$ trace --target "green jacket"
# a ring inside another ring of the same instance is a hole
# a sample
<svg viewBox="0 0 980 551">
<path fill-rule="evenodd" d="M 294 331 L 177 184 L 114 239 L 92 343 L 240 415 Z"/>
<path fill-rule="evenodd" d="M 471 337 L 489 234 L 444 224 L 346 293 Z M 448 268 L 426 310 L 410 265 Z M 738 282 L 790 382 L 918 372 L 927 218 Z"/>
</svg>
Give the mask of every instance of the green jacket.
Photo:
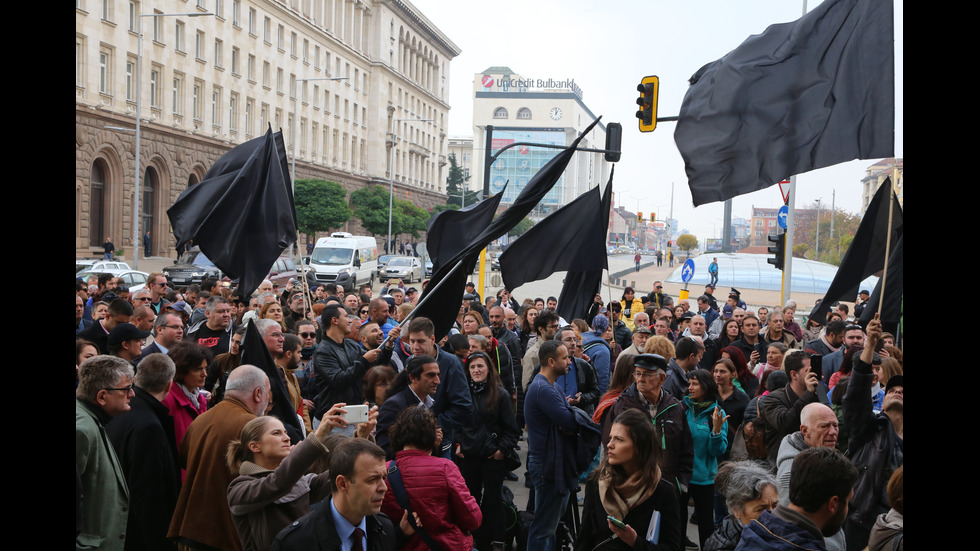
<svg viewBox="0 0 980 551">
<path fill-rule="evenodd" d="M 103 425 L 93 412 L 81 401 L 76 398 L 76 468 L 82 483 L 82 531 L 76 538 L 76 550 L 86 549 L 123 550 L 128 519 L 129 493 L 122 469 Z"/>
</svg>

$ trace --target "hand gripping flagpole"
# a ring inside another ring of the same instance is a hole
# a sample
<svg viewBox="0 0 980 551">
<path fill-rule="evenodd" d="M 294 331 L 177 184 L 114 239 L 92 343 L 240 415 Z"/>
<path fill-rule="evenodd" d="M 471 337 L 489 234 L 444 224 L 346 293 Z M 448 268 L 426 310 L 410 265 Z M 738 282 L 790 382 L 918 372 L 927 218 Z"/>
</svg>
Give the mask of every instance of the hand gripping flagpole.
<svg viewBox="0 0 980 551">
<path fill-rule="evenodd" d="M 430 289 L 427 288 L 425 295 L 413 309 L 396 327 L 400 328 L 408 322 L 414 316 L 416 311 L 425 303 L 428 301 L 438 288 L 442 286 L 451 275 L 462 266 L 465 259 L 457 262 L 457 263 L 447 274 Z M 380 349 L 390 340 L 390 330 L 389 333 L 377 348 Z"/>
</svg>

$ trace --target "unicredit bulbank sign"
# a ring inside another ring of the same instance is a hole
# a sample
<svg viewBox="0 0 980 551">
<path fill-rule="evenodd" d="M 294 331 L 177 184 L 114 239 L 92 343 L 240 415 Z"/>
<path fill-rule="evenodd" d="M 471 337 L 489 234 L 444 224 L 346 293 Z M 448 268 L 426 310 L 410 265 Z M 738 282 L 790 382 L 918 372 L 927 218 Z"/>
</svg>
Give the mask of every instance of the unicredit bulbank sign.
<svg viewBox="0 0 980 551">
<path fill-rule="evenodd" d="M 546 79 L 520 78 L 496 78 L 490 75 L 483 75 L 481 81 L 483 88 L 487 91 L 525 91 L 531 89 L 544 89 L 548 90 L 563 89 L 572 91 L 581 97 L 582 93 L 581 89 L 574 81 L 574 79 L 554 79 L 550 78 Z"/>
</svg>

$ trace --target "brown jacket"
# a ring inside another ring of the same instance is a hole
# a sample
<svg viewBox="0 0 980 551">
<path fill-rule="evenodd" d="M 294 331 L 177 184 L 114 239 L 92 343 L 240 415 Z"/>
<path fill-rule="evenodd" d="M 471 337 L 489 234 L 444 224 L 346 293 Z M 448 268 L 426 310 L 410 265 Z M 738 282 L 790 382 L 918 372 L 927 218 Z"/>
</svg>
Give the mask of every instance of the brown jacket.
<svg viewBox="0 0 980 551">
<path fill-rule="evenodd" d="M 233 476 L 224 460 L 229 442 L 240 437 L 241 428 L 255 416 L 244 403 L 228 395 L 222 401 L 194 420 L 190 425 L 179 447 L 179 465 L 186 469 L 186 475 L 167 537 L 192 540 L 222 550 L 241 551 L 241 544 L 232 518 L 227 499 L 227 490 Z"/>
</svg>

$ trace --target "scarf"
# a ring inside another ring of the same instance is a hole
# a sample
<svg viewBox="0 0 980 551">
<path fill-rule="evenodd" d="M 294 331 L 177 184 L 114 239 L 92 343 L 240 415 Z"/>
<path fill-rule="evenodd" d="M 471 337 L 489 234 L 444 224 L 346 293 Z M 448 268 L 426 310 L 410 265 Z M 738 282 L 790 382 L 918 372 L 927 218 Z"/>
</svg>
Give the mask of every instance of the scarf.
<svg viewBox="0 0 980 551">
<path fill-rule="evenodd" d="M 193 408 L 199 412 L 202 412 L 200 405 L 199 399 L 200 393 L 200 389 L 195 387 L 194 389 L 189 388 L 182 383 L 176 383 L 190 401 Z"/>
<path fill-rule="evenodd" d="M 636 506 L 651 496 L 656 486 L 648 487 L 644 485 L 642 472 L 639 470 L 619 484 L 613 484 L 611 474 L 603 473 L 598 480 L 598 489 L 600 500 L 607 514 L 625 522 L 626 515 Z M 659 482 L 661 472 L 658 466 L 655 481 Z"/>
</svg>

